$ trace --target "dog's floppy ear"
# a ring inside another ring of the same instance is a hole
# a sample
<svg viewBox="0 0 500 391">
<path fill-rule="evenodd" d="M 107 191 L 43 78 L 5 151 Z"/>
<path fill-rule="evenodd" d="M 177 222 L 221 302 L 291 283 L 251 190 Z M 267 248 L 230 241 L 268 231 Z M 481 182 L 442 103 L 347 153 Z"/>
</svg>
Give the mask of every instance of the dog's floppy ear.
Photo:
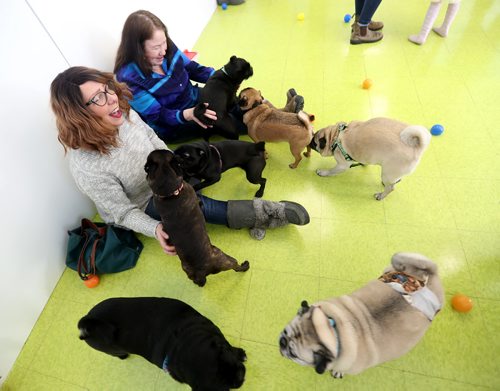
<svg viewBox="0 0 500 391">
<path fill-rule="evenodd" d="M 301 303 L 301 307 L 299 309 L 297 314 L 301 316 L 308 311 L 310 307 L 305 299 Z"/>
<path fill-rule="evenodd" d="M 248 98 L 245 96 L 242 97 L 240 92 L 240 96 L 239 99 L 238 104 L 240 107 L 245 106 L 248 102 Z"/>
<path fill-rule="evenodd" d="M 222 344 L 216 343 L 215 349 L 218 350 L 218 376 L 220 379 L 224 379 L 224 384 L 232 388 L 239 388 L 243 384 L 246 370 L 242 362 L 241 357 L 242 354 L 246 359 L 246 354 L 242 349 L 236 350 L 228 344 Z M 214 346 L 213 342 L 211 346 Z"/>
<path fill-rule="evenodd" d="M 155 162 L 148 160 L 145 165 L 144 168 L 145 172 L 149 175 L 155 172 L 158 166 L 159 165 Z"/>
<path fill-rule="evenodd" d="M 236 55 L 232 55 L 230 58 L 230 62 L 234 62 L 237 58 L 237 56 Z"/>
<path fill-rule="evenodd" d="M 116 327 L 112 324 L 108 322 L 104 321 L 100 319 L 93 318 L 88 315 L 79 320 L 77 327 L 80 331 L 80 336 L 78 337 L 82 340 L 85 340 L 89 338 L 96 338 L 103 342 L 107 342 L 110 343 L 114 341 L 116 331 Z"/>
<path fill-rule="evenodd" d="M 325 372 L 327 364 L 329 363 L 330 359 L 320 352 L 314 352 L 313 355 L 315 369 L 318 374 L 321 374 Z"/>
</svg>

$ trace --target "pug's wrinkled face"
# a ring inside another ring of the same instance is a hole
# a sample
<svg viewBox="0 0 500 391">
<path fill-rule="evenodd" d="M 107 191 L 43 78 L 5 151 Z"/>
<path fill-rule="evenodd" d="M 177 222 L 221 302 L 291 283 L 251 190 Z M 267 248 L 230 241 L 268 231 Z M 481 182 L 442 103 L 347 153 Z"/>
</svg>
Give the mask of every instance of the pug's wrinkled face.
<svg viewBox="0 0 500 391">
<path fill-rule="evenodd" d="M 240 92 L 238 99 L 238 104 L 242 110 L 246 111 L 256 107 L 263 103 L 264 99 L 260 91 L 250 87 L 247 87 Z"/>
<path fill-rule="evenodd" d="M 323 156 L 332 156 L 332 152 L 330 142 L 329 132 L 329 128 L 325 128 L 320 130 L 314 134 L 310 144 L 311 149 L 315 150 Z"/>
<path fill-rule="evenodd" d="M 320 341 L 312 321 L 312 314 L 316 307 L 308 305 L 306 301 L 303 301 L 296 317 L 288 324 L 280 335 L 279 343 L 280 347 L 280 351 L 283 356 L 301 365 L 315 367 L 317 373 L 323 373 L 331 359 L 331 355 L 326 348 Z"/>
<path fill-rule="evenodd" d="M 229 61 L 224 67 L 226 72 L 233 80 L 241 82 L 253 76 L 253 69 L 249 62 L 242 58 L 239 58 L 233 55 L 231 56 Z"/>
<path fill-rule="evenodd" d="M 185 174 L 192 175 L 201 173 L 202 169 L 206 167 L 208 158 L 209 143 L 205 142 L 198 142 L 200 143 L 187 144 L 181 146 L 175 150 L 175 159 L 178 163 Z"/>
<path fill-rule="evenodd" d="M 160 194 L 167 194 L 171 188 L 176 189 L 182 181 L 182 172 L 177 162 L 175 161 L 173 152 L 168 150 L 160 150 L 153 150 L 148 156 L 147 161 L 144 167 L 146 174 L 147 181 L 153 192 Z"/>
</svg>

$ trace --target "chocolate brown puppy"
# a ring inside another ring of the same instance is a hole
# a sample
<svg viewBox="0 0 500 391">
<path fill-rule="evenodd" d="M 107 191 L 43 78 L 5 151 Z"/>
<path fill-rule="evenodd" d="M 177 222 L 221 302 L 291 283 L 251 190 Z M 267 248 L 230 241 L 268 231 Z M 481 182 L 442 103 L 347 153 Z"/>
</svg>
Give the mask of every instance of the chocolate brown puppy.
<svg viewBox="0 0 500 391">
<path fill-rule="evenodd" d="M 210 143 L 202 141 L 184 144 L 177 148 L 174 152 L 183 172 L 184 180 L 188 181 L 192 178 L 198 179 L 202 182 L 193 185 L 194 190 L 197 191 L 220 181 L 222 173 L 232 168 L 239 167 L 245 171 L 247 180 L 253 184 L 259 184 L 260 186 L 254 196 L 259 198 L 263 196 L 266 183 L 266 179 L 262 177 L 262 172 L 266 165 L 265 148 L 265 142 L 255 143 L 236 140 L 228 140 L 218 142 Z"/>
<path fill-rule="evenodd" d="M 253 88 L 244 88 L 239 95 L 239 105 L 242 110 L 246 111 L 243 117 L 243 122 L 248 126 L 248 134 L 254 142 L 264 141 L 271 142 L 287 141 L 290 145 L 290 151 L 296 160 L 288 166 L 293 169 L 297 167 L 301 160 L 301 153 L 305 148 L 304 156 L 309 157 L 311 149 L 309 145 L 313 136 L 313 128 L 309 115 L 302 111 L 295 113 L 287 112 L 275 108 L 266 103 L 260 92 Z"/>
<path fill-rule="evenodd" d="M 206 282 L 206 275 L 215 274 L 225 270 L 246 271 L 249 267 L 249 262 L 245 261 L 240 265 L 237 260 L 222 251 L 211 243 L 206 230 L 204 217 L 200 208 L 198 199 L 191 185 L 184 181 L 180 167 L 175 163 L 173 152 L 168 150 L 155 150 L 149 154 L 145 168 L 148 183 L 153 192 L 154 205 L 162 219 L 163 227 L 170 237 L 170 241 L 175 247 L 182 264 L 182 268 L 193 282 L 200 286 L 204 286 Z"/>
</svg>

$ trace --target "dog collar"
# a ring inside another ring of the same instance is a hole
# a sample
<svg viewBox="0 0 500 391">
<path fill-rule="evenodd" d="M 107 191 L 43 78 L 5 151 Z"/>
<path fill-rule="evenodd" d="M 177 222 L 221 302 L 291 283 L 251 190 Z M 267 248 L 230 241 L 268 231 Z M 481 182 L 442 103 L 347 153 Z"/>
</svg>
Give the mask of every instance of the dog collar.
<svg viewBox="0 0 500 391">
<path fill-rule="evenodd" d="M 234 82 L 237 82 L 225 69 L 224 65 L 220 70 L 231 80 Z M 238 90 L 241 84 L 239 83 L 238 82 L 237 89 Z"/>
<path fill-rule="evenodd" d="M 170 198 L 178 196 L 183 189 L 184 185 L 184 183 L 182 179 L 180 185 L 176 190 L 169 194 L 165 195 L 161 195 L 154 193 L 152 194 L 156 197 L 162 199 Z"/>
<path fill-rule="evenodd" d="M 345 150 L 341 143 L 340 139 L 339 141 L 340 133 L 343 131 L 348 127 L 347 123 L 341 121 L 337 127 L 337 135 L 334 142 L 331 147 L 332 153 L 332 155 L 337 147 L 338 147 L 343 156 L 345 160 L 350 161 L 355 161 Z"/>
<path fill-rule="evenodd" d="M 209 147 L 215 150 L 218 156 L 219 160 L 219 172 L 222 172 L 222 159 L 221 155 L 219 151 L 214 145 L 210 144 L 209 143 Z"/>
<path fill-rule="evenodd" d="M 331 317 L 327 316 L 330 325 L 334 331 L 337 341 L 337 358 L 340 353 L 340 340 L 338 332 L 337 327 L 335 320 Z"/>
<path fill-rule="evenodd" d="M 162 370 L 167 373 L 170 374 L 169 371 L 168 366 L 169 358 L 170 357 L 166 356 L 162 364 Z"/>
</svg>

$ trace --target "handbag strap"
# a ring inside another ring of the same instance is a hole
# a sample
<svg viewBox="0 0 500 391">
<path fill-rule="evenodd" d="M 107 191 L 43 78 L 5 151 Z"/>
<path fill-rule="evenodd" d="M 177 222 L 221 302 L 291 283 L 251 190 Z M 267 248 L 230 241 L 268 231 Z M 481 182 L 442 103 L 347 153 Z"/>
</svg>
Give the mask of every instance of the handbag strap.
<svg viewBox="0 0 500 391">
<path fill-rule="evenodd" d="M 90 228 L 97 232 L 100 238 L 104 236 L 106 232 L 107 226 L 107 225 L 100 227 L 90 220 L 85 218 L 82 221 L 81 226 L 82 230 L 85 230 L 86 228 Z"/>
<path fill-rule="evenodd" d="M 89 259 L 89 266 L 87 267 L 85 260 L 85 253 L 88 246 L 90 242 L 90 237 L 86 231 L 84 231 L 83 234 L 85 237 L 85 241 L 79 256 L 77 266 L 77 270 L 78 274 L 82 280 L 86 280 L 89 274 L 96 274 L 96 268 L 95 259 L 97 246 L 100 240 L 100 237 L 97 238 L 93 244 L 92 247 Z"/>
</svg>

